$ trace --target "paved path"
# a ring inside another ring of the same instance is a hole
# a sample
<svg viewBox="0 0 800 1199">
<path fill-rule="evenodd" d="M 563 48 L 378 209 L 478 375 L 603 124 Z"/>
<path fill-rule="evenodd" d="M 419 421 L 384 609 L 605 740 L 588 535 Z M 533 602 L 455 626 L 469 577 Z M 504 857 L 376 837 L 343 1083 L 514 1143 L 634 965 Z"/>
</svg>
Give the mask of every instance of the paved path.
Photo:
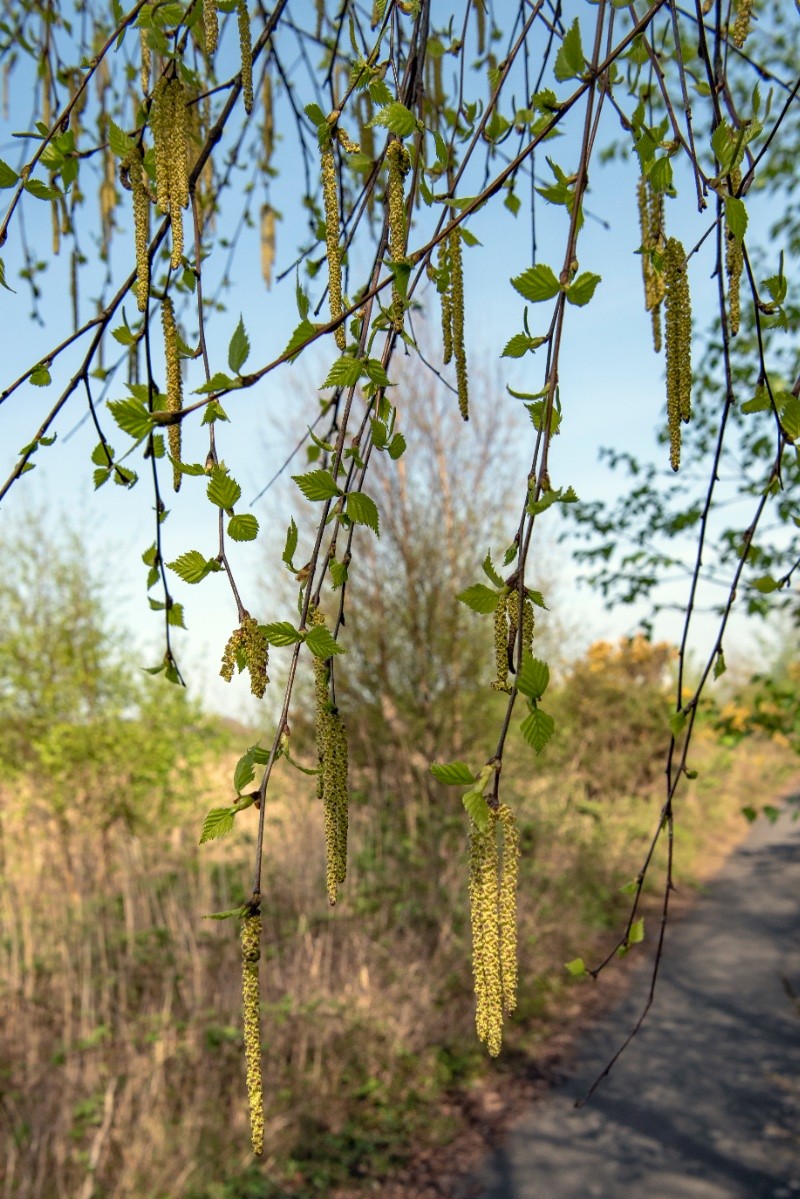
<svg viewBox="0 0 800 1199">
<path fill-rule="evenodd" d="M 655 1002 L 645 1026 L 585 1108 L 574 1109 L 574 1098 L 584 1094 L 631 1025 L 648 983 L 640 967 L 629 996 L 582 1042 L 568 1076 L 512 1130 L 505 1146 L 488 1161 L 474 1196 L 485 1199 L 800 1199 L 800 823 L 784 813 L 774 826 L 762 819 L 683 922 L 672 925 Z"/>
</svg>

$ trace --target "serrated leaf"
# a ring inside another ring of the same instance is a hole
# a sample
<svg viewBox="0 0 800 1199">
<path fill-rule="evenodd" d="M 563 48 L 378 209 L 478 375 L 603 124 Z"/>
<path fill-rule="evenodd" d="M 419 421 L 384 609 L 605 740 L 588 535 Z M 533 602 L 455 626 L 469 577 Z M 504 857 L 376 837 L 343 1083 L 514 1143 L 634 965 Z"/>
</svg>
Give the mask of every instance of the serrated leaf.
<svg viewBox="0 0 800 1199">
<path fill-rule="evenodd" d="M 536 303 L 545 301 L 552 298 L 560 292 L 560 284 L 553 270 L 545 264 L 539 264 L 528 269 L 517 276 L 511 279 L 512 286 L 528 301 Z"/>
<path fill-rule="evenodd" d="M 748 222 L 748 216 L 745 204 L 740 198 L 728 195 L 725 199 L 725 214 L 726 224 L 733 234 L 737 242 L 741 243 L 746 233 Z"/>
<path fill-rule="evenodd" d="M 213 504 L 226 511 L 233 509 L 241 496 L 241 489 L 237 482 L 225 471 L 219 467 L 213 467 L 207 490 L 207 497 Z"/>
<path fill-rule="evenodd" d="M 304 111 L 313 125 L 317 128 L 327 124 L 326 117 L 321 108 L 316 103 L 310 103 L 304 107 Z"/>
<path fill-rule="evenodd" d="M 524 333 L 518 333 L 511 337 L 504 347 L 501 356 L 513 358 L 520 358 L 530 351 L 534 351 L 543 344 L 544 338 L 538 337 L 534 338 Z"/>
<path fill-rule="evenodd" d="M 110 468 L 96 468 L 93 473 L 93 482 L 95 490 L 97 490 L 107 482 L 110 476 L 111 472 Z"/>
<path fill-rule="evenodd" d="M 466 764 L 460 761 L 456 761 L 448 763 L 432 763 L 429 770 L 439 782 L 448 785 L 468 785 L 477 781 L 477 778 Z"/>
<path fill-rule="evenodd" d="M 291 476 L 305 497 L 312 502 L 318 502 L 330 499 L 341 494 L 341 490 L 329 472 L 321 469 L 302 475 Z"/>
<path fill-rule="evenodd" d="M 388 447 L 388 452 L 391 459 L 396 460 L 400 458 L 407 448 L 407 444 L 403 434 L 398 432 L 393 435 Z"/>
<path fill-rule="evenodd" d="M 545 693 L 550 680 L 550 671 L 546 663 L 533 657 L 528 651 L 524 649 L 521 668 L 518 673 L 517 683 L 518 689 L 522 694 L 531 699 L 538 699 Z"/>
<path fill-rule="evenodd" d="M 457 599 L 474 611 L 483 614 L 488 614 L 494 612 L 500 599 L 500 593 L 492 590 L 482 584 L 474 584 L 457 595 Z"/>
<path fill-rule="evenodd" d="M 252 541 L 257 538 L 259 527 L 257 518 L 251 514 L 238 514 L 230 517 L 227 528 L 228 535 L 234 540 L 239 542 Z"/>
<path fill-rule="evenodd" d="M 379 360 L 373 359 L 368 359 L 364 365 L 364 370 L 370 381 L 381 387 L 391 386 L 389 378 L 383 365 Z"/>
<path fill-rule="evenodd" d="M 396 100 L 381 109 L 372 119 L 369 123 L 371 126 L 380 125 L 401 137 L 408 137 L 416 131 L 417 121 L 413 114 L 404 105 Z"/>
<path fill-rule="evenodd" d="M 554 74 L 557 81 L 561 82 L 581 76 L 585 66 L 585 62 L 578 19 L 576 18 L 564 37 L 556 57 L 554 68 Z"/>
<path fill-rule="evenodd" d="M 228 365 L 237 375 L 241 373 L 241 369 L 250 354 L 250 343 L 243 322 L 242 315 L 230 341 L 228 352 Z"/>
<path fill-rule="evenodd" d="M 317 625 L 308 631 L 305 638 L 307 646 L 316 657 L 326 660 L 336 654 L 342 654 L 346 651 L 333 637 L 330 631 L 324 625 Z"/>
<path fill-rule="evenodd" d="M 130 346 L 135 344 L 137 339 L 130 329 L 126 325 L 122 325 L 112 331 L 112 335 L 119 344 L 126 346 Z"/>
<path fill-rule="evenodd" d="M 481 790 L 468 790 L 462 798 L 464 807 L 471 819 L 480 831 L 485 831 L 489 822 L 489 810 L 487 802 Z"/>
<path fill-rule="evenodd" d="M 184 609 L 181 603 L 173 602 L 167 611 L 167 623 L 171 626 L 185 629 L 184 616 Z"/>
<path fill-rule="evenodd" d="M 58 198 L 59 194 L 57 189 L 48 186 L 38 179 L 32 179 L 25 183 L 24 188 L 26 192 L 43 201 L 49 201 Z"/>
<path fill-rule="evenodd" d="M 298 542 L 298 531 L 297 526 L 293 518 L 290 518 L 290 524 L 288 528 L 285 545 L 282 557 L 282 561 L 291 569 L 293 569 L 293 558 Z"/>
<path fill-rule="evenodd" d="M 520 727 L 524 740 L 539 754 L 552 737 L 555 730 L 555 721 L 550 715 L 537 707 L 524 719 Z"/>
<path fill-rule="evenodd" d="M 203 825 L 199 843 L 202 844 L 206 842 L 226 835 L 232 831 L 234 826 L 236 811 L 233 807 L 211 809 L 206 816 Z"/>
<path fill-rule="evenodd" d="M 796 442 L 800 437 L 800 400 L 792 396 L 784 402 L 781 408 L 780 417 L 781 425 L 785 434 L 792 442 Z"/>
<path fill-rule="evenodd" d="M 639 944 L 643 942 L 645 933 L 645 923 L 644 918 L 640 918 L 632 923 L 627 938 L 627 945 Z"/>
<path fill-rule="evenodd" d="M 568 302 L 576 306 L 584 306 L 591 300 L 598 284 L 601 280 L 601 276 L 588 272 L 583 272 L 569 286 L 566 293 Z"/>
<path fill-rule="evenodd" d="M 687 715 L 683 710 L 678 710 L 670 715 L 668 722 L 672 734 L 675 738 L 679 737 L 685 727 L 687 719 Z"/>
<path fill-rule="evenodd" d="M 346 387 L 355 385 L 365 372 L 365 364 L 359 359 L 344 355 L 332 364 L 327 377 L 322 385 L 321 389 L 333 387 Z"/>
<path fill-rule="evenodd" d="M 764 575 L 752 580 L 751 585 L 753 588 L 763 594 L 768 594 L 780 589 L 781 583 L 768 575 Z"/>
<path fill-rule="evenodd" d="M 316 333 L 316 326 L 308 320 L 303 318 L 292 334 L 283 352 L 283 356 L 288 358 L 291 362 L 295 359 L 302 349 Z"/>
<path fill-rule="evenodd" d="M 348 567 L 343 563 L 338 562 L 335 558 L 329 561 L 329 569 L 331 580 L 332 588 L 336 590 L 341 587 L 348 577 Z"/>
<path fill-rule="evenodd" d="M 269 758 L 269 751 L 257 744 L 249 747 L 238 761 L 234 773 L 234 787 L 239 794 L 253 780 L 255 772 L 254 768 L 256 764 L 266 765 Z"/>
<path fill-rule="evenodd" d="M 375 532 L 376 536 L 380 536 L 379 523 L 379 514 L 375 502 L 368 496 L 360 492 L 349 493 L 346 502 L 346 514 L 356 523 L 366 526 Z"/>
<path fill-rule="evenodd" d="M 167 564 L 168 568 L 174 571 L 184 581 L 190 584 L 198 584 L 213 568 L 213 564 L 197 550 L 188 551 L 172 562 Z"/>
<path fill-rule="evenodd" d="M 505 585 L 502 578 L 495 569 L 492 561 L 490 552 L 488 552 L 482 564 L 482 568 L 489 579 L 498 588 L 503 589 Z"/>
<path fill-rule="evenodd" d="M 210 394 L 235 389 L 240 386 L 236 379 L 229 376 L 222 372 L 217 372 L 204 384 L 195 390 L 194 394 Z"/>
<path fill-rule="evenodd" d="M 38 387 L 44 387 L 49 385 L 52 381 L 50 372 L 46 364 L 39 364 L 34 368 L 29 377 L 31 384 Z"/>
<path fill-rule="evenodd" d="M 107 406 L 120 429 L 138 441 L 145 437 L 152 430 L 152 423 L 150 415 L 144 403 L 132 398 L 118 401 L 109 401 Z"/>
<path fill-rule="evenodd" d="M 7 283 L 5 277 L 5 268 L 3 260 L 0 258 L 0 284 L 4 289 L 16 294 L 14 289 L 11 288 Z"/>
<path fill-rule="evenodd" d="M 135 141 L 109 118 L 107 127 L 108 131 L 108 144 L 113 154 L 118 158 L 125 159 L 137 153 L 137 147 Z"/>
<path fill-rule="evenodd" d="M 17 183 L 18 177 L 17 173 L 4 161 L 0 158 L 0 189 L 4 189 L 12 187 Z"/>
<path fill-rule="evenodd" d="M 581 977 L 587 975 L 587 970 L 583 959 L 579 957 L 565 963 L 565 967 L 569 974 L 574 977 Z"/>
<path fill-rule="evenodd" d="M 290 622 L 273 622 L 264 626 L 264 634 L 268 642 L 275 646 L 285 647 L 296 643 L 302 640 L 302 636 Z"/>
</svg>

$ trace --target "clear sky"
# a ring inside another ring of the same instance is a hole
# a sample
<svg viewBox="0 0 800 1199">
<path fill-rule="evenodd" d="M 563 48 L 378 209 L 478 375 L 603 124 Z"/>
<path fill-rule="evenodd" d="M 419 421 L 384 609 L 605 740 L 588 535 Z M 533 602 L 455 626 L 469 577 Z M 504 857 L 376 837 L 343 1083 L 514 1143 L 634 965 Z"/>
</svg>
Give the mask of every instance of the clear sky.
<svg viewBox="0 0 800 1199">
<path fill-rule="evenodd" d="M 563 425 L 550 457 L 553 486 L 573 486 L 582 500 L 613 498 L 622 484 L 597 458 L 601 444 L 666 461 L 667 450 L 654 442 L 664 419 L 663 359 L 652 352 L 649 317 L 643 304 L 634 164 L 615 161 L 592 170 L 579 249 L 580 268 L 603 276 L 594 301 L 585 308 L 569 308 L 560 372 Z M 62 515 L 82 529 L 97 567 L 107 573 L 124 622 L 142 648 L 142 660 L 154 664 L 162 655 L 160 617 L 148 610 L 141 554 L 153 541 L 152 499 L 144 463 L 134 463 L 141 480 L 132 493 L 111 484 L 94 493 L 90 455 L 98 440 L 78 392 L 53 424 L 59 441 L 35 455 L 36 469 L 19 480 L 2 506 L 6 521 L 31 506 L 44 506 L 54 519 Z M 490 204 L 470 219 L 469 228 L 482 244 L 465 250 L 467 347 L 473 370 L 526 392 L 543 386 L 540 355 L 519 361 L 498 357 L 507 338 L 521 329 L 523 303 L 509 279 L 531 264 L 530 223 L 525 201 L 516 219 L 499 203 Z M 329 338 L 249 391 L 230 395 L 224 402 L 233 422 L 217 426 L 220 453 L 241 485 L 246 504 L 260 491 L 317 412 L 318 388 L 337 352 Z M 252 347 L 247 369 L 261 366 L 281 352 L 298 320 L 293 271 L 268 291 L 261 278 L 257 229 L 245 229 L 238 240 L 222 311 L 208 325 L 212 370 L 226 370 L 227 343 L 242 312 Z M 195 588 L 174 579 L 174 596 L 184 604 L 189 632 L 176 632 L 176 651 L 193 692 L 231 715 L 253 714 L 244 680 L 227 687 L 217 676 L 220 653 L 237 617 L 225 579 L 212 576 Z M 0 291 L 3 386 L 71 329 L 66 252 L 41 277 L 43 328 L 31 318 L 29 294 L 18 276 L 22 247 L 17 224 L 3 250 L 7 279 L 16 292 Z M 309 526 L 314 513 L 298 493 L 280 485 L 252 507 L 263 527 L 258 542 L 229 546 L 246 603 L 261 620 L 287 619 L 292 613 L 273 609 L 266 549 L 281 546 L 290 515 Z M 289 269 L 306 231 L 306 216 L 297 201 L 300 160 L 285 101 L 279 93 L 276 126 L 279 138 L 269 201 L 278 212 L 276 276 Z M 640 614 L 629 607 L 606 613 L 597 598 L 573 585 L 576 571 L 566 546 L 555 564 L 568 625 L 580 628 L 574 649 L 579 653 L 592 638 L 633 632 Z M 216 552 L 216 510 L 202 497 L 203 479 L 186 478 L 179 496 L 166 495 L 171 512 L 164 526 L 166 560 L 192 548 L 210 556 Z M 24 386 L 3 405 L 0 463 L 4 479 L 56 396 L 56 383 L 47 388 Z M 9 115 L 0 120 L 0 156 L 16 168 L 24 160 L 12 132 L 30 126 L 30 82 L 22 73 L 12 89 Z M 566 214 L 536 198 L 537 258 L 560 272 L 566 234 Z M 519 497 L 523 497 L 533 433 L 520 403 L 501 388 L 485 395 L 474 389 L 471 401 L 513 408 L 519 415 Z M 709 250 L 694 259 L 691 276 L 696 331 L 704 330 L 711 318 L 713 253 Z M 51 234 L 50 205 L 28 197 L 23 208 L 25 240 L 37 256 L 48 257 Z M 706 230 L 711 218 L 693 211 L 691 204 L 667 200 L 667 223 L 689 246 Z M 132 267 L 132 238 L 125 209 L 126 195 L 113 244 L 112 266 L 115 279 Z M 197 419 L 184 422 L 184 460 L 204 461 L 208 436 Z M 568 173 L 578 165 L 573 132 L 545 147 Z M 207 267 L 206 295 L 219 283 L 224 255 L 218 246 Z M 608 104 L 599 141 L 622 137 L 619 118 Z M 529 307 L 531 332 L 543 332 L 550 313 L 549 304 Z M 659 618 L 656 635 L 676 640 L 680 627 L 677 614 Z M 92 311 L 92 287 L 101 290 L 100 262 L 80 304 L 82 320 Z M 767 224 L 768 212 L 754 199 L 750 207 L 751 231 Z M 228 198 L 216 234 L 230 234 L 236 217 Z M 113 445 L 121 450 L 125 440 L 106 413 L 103 424 Z M 108 399 L 124 397 L 124 367 L 110 383 Z M 67 353 L 55 378 L 65 380 L 80 359 Z M 187 393 L 203 381 L 195 362 L 184 380 Z M 550 180 L 544 151 L 536 157 L 537 181 Z M 475 546 L 475 564 L 464 584 L 477 580 L 484 546 Z M 549 543 L 559 519 L 550 512 L 542 524 Z M 97 259 L 97 248 L 84 238 L 82 252 Z M 105 360 L 108 367 L 118 347 L 109 339 Z M 98 204 L 87 180 L 86 207 Z M 126 303 L 128 318 L 136 319 L 135 304 Z M 302 469 L 306 456 L 299 454 L 294 470 Z M 691 193 L 679 177 L 682 198 Z M 431 306 L 430 288 L 421 297 Z"/>
</svg>

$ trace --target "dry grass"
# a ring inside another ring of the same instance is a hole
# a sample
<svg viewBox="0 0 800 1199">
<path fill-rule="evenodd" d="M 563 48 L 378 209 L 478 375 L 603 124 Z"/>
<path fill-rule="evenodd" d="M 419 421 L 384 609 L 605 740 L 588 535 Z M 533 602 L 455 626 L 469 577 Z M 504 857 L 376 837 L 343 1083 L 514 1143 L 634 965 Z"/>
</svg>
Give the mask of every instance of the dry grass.
<svg viewBox="0 0 800 1199">
<path fill-rule="evenodd" d="M 143 840 L 117 828 L 100 836 L 79 819 L 54 821 L 33 789 L 1 793 L 0 848 L 0 1199 L 166 1199 L 329 1194 L 348 1179 L 387 1171 L 416 1143 L 451 1137 L 452 1115 L 436 1115 L 439 1096 L 483 1068 L 472 1030 L 463 821 L 457 813 L 434 827 L 402 810 L 354 809 L 350 872 L 345 899 L 333 913 L 325 903 L 321 813 L 295 775 L 285 779 L 268 812 L 268 865 L 264 887 L 263 1036 L 267 1159 L 250 1174 L 241 1047 L 238 942 L 232 923 L 201 920 L 202 915 L 240 904 L 249 887 L 255 812 L 244 812 L 234 839 L 197 847 L 198 821 Z M 519 1017 L 508 1038 L 516 1054 L 536 1054 L 564 1000 L 563 961 L 608 941 L 625 904 L 619 886 L 637 870 L 658 806 L 625 799 L 603 807 L 562 777 L 528 784 L 518 798 L 524 845 L 520 931 L 523 982 Z M 706 787 L 703 774 L 687 793 L 680 816 L 679 871 L 691 879 L 720 828 L 744 826 L 735 815 L 757 784 L 773 786 L 784 768 L 772 748 L 736 755 L 707 746 L 709 772 L 725 772 L 740 794 Z M 217 804 L 230 764 L 208 782 Z"/>
</svg>

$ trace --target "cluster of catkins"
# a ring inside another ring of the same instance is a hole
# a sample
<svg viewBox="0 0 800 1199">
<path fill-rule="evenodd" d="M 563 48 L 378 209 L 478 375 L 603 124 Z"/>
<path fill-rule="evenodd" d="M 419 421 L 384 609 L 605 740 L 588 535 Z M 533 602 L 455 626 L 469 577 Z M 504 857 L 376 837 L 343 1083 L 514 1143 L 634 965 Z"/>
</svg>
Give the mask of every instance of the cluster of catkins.
<svg viewBox="0 0 800 1199">
<path fill-rule="evenodd" d="M 487 826 L 482 829 L 473 821 L 471 825 L 469 890 L 473 951 L 473 970 L 476 1001 L 476 1028 L 479 1039 L 485 1043 L 491 1056 L 497 1056 L 501 1047 L 504 1014 L 512 1013 L 516 1006 L 517 972 L 516 900 L 519 850 L 519 834 L 514 815 L 508 805 L 501 804 L 497 810 L 490 808 Z M 502 831 L 502 863 L 498 843 L 498 834 Z"/>
<path fill-rule="evenodd" d="M 257 621 L 245 612 L 239 627 L 233 631 L 224 649 L 220 674 L 224 680 L 230 682 L 237 664 L 240 671 L 245 668 L 249 671 L 251 693 L 258 698 L 263 698 L 269 680 L 267 675 L 268 657 L 268 643 L 262 630 Z"/>
<path fill-rule="evenodd" d="M 330 696 L 330 661 L 314 657 L 315 692 L 315 732 L 319 766 L 317 781 L 317 795 L 323 801 L 326 851 L 326 884 L 330 905 L 336 904 L 338 886 L 345 882 L 346 872 L 348 825 L 348 746 L 345 724 Z M 312 626 L 324 624 L 324 615 L 317 609 L 311 619 Z"/>
<path fill-rule="evenodd" d="M 466 353 L 464 338 L 464 286 L 461 235 L 459 228 L 455 228 L 439 243 L 438 260 L 438 289 L 440 290 L 444 365 L 448 365 L 452 359 L 455 363 L 457 391 L 460 414 L 466 422 L 469 416 L 468 377 Z"/>
<path fill-rule="evenodd" d="M 511 688 L 508 679 L 510 670 L 515 662 L 519 628 L 519 614 L 520 606 L 518 589 L 506 590 L 501 594 L 494 612 L 494 640 L 496 663 L 496 678 L 491 685 L 494 690 L 510 692 Z M 531 652 L 534 629 L 534 611 L 532 601 L 526 593 L 522 608 L 522 649 Z"/>
</svg>

